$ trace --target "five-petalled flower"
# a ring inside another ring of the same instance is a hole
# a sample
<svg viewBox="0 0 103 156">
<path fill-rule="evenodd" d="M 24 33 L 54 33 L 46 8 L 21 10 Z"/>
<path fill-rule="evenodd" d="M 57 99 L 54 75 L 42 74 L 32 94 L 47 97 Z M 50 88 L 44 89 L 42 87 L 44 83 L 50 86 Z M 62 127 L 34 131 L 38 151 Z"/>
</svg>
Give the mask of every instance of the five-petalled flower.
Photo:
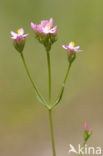
<svg viewBox="0 0 103 156">
<path fill-rule="evenodd" d="M 14 40 L 14 45 L 17 50 L 17 51 L 22 52 L 24 47 L 26 36 L 27 38 L 28 34 L 24 34 L 24 30 L 25 29 L 21 28 L 17 30 L 17 33 L 16 33 L 12 31 L 10 32 L 12 36 L 11 37 L 12 40 Z"/>
<path fill-rule="evenodd" d="M 53 19 L 54 18 L 50 18 L 49 22 L 48 20 L 42 20 L 40 24 L 37 25 L 32 22 L 31 23 L 31 27 L 34 32 L 38 34 L 44 34 L 42 35 L 52 34 L 56 35 L 57 31 L 57 26 L 54 26 L 53 28 L 53 22 L 54 24 Z"/>
<path fill-rule="evenodd" d="M 28 37 L 28 34 L 24 34 L 24 30 L 25 29 L 21 28 L 17 30 L 17 33 L 16 33 L 12 31 L 10 32 L 12 36 L 11 39 L 15 40 L 19 43 L 21 40 L 22 39 L 26 40 L 25 39 L 27 35 Z"/>
<path fill-rule="evenodd" d="M 66 49 L 68 54 L 81 52 L 83 50 L 79 50 L 80 46 L 75 46 L 75 43 L 74 42 L 70 42 L 69 45 L 62 45 L 63 48 Z"/>
</svg>

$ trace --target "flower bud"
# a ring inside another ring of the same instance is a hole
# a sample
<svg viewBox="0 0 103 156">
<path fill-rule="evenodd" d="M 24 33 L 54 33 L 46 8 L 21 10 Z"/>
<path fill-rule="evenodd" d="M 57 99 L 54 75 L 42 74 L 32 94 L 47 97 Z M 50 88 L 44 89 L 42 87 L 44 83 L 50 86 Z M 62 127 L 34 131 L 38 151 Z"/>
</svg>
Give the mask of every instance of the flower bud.
<svg viewBox="0 0 103 156">
<path fill-rule="evenodd" d="M 87 128 L 89 127 L 88 126 L 85 122 L 84 127 L 84 138 L 85 142 L 89 139 L 92 133 L 92 130 Z"/>
</svg>

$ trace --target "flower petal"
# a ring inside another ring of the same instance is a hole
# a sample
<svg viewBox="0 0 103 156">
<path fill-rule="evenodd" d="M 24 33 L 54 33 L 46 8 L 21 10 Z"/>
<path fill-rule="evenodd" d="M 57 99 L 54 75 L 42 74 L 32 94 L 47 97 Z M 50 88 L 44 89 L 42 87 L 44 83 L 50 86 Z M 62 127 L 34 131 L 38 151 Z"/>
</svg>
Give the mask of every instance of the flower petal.
<svg viewBox="0 0 103 156">
<path fill-rule="evenodd" d="M 50 18 L 49 23 L 51 28 L 52 26 L 53 28 L 53 22 L 54 24 L 53 19 L 54 18 Z"/>
<path fill-rule="evenodd" d="M 11 31 L 10 33 L 13 37 L 17 37 L 17 34 L 15 32 Z"/>
<path fill-rule="evenodd" d="M 23 35 L 24 34 L 24 30 L 25 29 L 21 28 L 19 30 L 19 35 Z"/>
<path fill-rule="evenodd" d="M 50 31 L 47 26 L 43 28 L 42 29 L 43 33 L 46 34 L 50 33 Z"/>
<path fill-rule="evenodd" d="M 48 24 L 48 21 L 46 20 L 42 20 L 41 22 L 41 26 L 44 27 Z"/>
<path fill-rule="evenodd" d="M 57 33 L 57 26 L 53 27 L 51 30 L 50 28 L 50 33 L 55 34 Z"/>
<path fill-rule="evenodd" d="M 72 49 L 74 47 L 71 41 L 69 44 L 69 48 Z"/>
<path fill-rule="evenodd" d="M 34 30 L 36 30 L 37 26 L 37 25 L 32 22 L 31 22 L 30 26 L 31 24 L 31 29 Z"/>
<path fill-rule="evenodd" d="M 84 50 L 75 50 L 75 52 L 78 52 L 76 53 L 81 52 Z"/>
<path fill-rule="evenodd" d="M 70 48 L 66 45 L 62 45 L 62 46 L 64 49 L 68 49 Z"/>
<path fill-rule="evenodd" d="M 29 35 L 30 34 L 24 34 L 23 37 L 25 37 Z"/>
<path fill-rule="evenodd" d="M 42 28 L 41 24 L 38 24 L 35 30 L 36 32 L 41 33 L 43 32 L 43 26 Z"/>
<path fill-rule="evenodd" d="M 15 40 L 17 37 L 12 36 L 11 39 Z"/>
<path fill-rule="evenodd" d="M 80 47 L 81 46 L 76 46 L 75 49 L 79 49 Z"/>
</svg>

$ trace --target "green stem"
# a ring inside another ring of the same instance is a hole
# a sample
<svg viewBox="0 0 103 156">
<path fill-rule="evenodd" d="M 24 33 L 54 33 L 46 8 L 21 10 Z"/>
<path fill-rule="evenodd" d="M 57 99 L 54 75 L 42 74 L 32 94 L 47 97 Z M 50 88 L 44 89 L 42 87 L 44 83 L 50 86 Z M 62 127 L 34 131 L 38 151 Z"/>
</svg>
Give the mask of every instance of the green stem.
<svg viewBox="0 0 103 156">
<path fill-rule="evenodd" d="M 51 136 L 52 146 L 53 156 L 56 156 L 55 148 L 54 135 L 53 128 L 52 115 L 52 110 L 49 110 L 49 116 L 50 126 Z"/>
<path fill-rule="evenodd" d="M 52 110 L 51 109 L 49 110 L 48 108 L 49 114 L 50 128 L 51 136 L 51 140 L 52 146 L 53 156 L 56 156 L 55 148 L 54 137 L 53 127 L 52 114 Z M 51 105 L 51 72 L 50 59 L 50 54 L 48 50 L 47 52 L 47 57 L 48 69 L 49 83 L 49 105 Z"/>
<path fill-rule="evenodd" d="M 84 150 L 86 143 L 85 141 L 82 146 L 83 150 Z M 83 154 L 81 153 L 77 156 L 81 156 Z"/>
<path fill-rule="evenodd" d="M 48 69 L 49 82 L 49 104 L 51 104 L 51 72 L 50 59 L 50 53 L 51 52 L 47 51 L 47 57 Z"/>
<path fill-rule="evenodd" d="M 29 71 L 24 57 L 23 53 L 21 53 L 21 56 L 25 69 L 30 80 L 32 85 L 33 86 L 36 93 L 42 103 L 47 107 L 46 101 L 44 99 L 40 94 L 40 93 L 32 79 Z"/>
<path fill-rule="evenodd" d="M 63 82 L 63 84 L 64 86 L 67 80 L 68 76 L 70 70 L 71 64 L 69 64 L 65 78 Z"/>
</svg>

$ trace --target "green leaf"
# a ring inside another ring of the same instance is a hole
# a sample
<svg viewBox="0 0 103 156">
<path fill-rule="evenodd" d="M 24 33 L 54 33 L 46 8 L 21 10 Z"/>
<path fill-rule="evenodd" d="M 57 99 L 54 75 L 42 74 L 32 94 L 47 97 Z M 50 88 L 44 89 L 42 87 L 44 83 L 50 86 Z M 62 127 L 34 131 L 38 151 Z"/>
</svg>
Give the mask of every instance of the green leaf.
<svg viewBox="0 0 103 156">
<path fill-rule="evenodd" d="M 39 95 L 37 91 L 36 92 L 35 90 L 38 101 L 40 101 L 47 109 L 48 107 L 48 106 L 45 100 L 43 99 L 45 98 L 43 98 Z"/>
<path fill-rule="evenodd" d="M 55 106 L 61 101 L 64 91 L 64 86 L 63 86 L 60 91 L 58 97 L 57 97 L 53 106 Z"/>
</svg>

